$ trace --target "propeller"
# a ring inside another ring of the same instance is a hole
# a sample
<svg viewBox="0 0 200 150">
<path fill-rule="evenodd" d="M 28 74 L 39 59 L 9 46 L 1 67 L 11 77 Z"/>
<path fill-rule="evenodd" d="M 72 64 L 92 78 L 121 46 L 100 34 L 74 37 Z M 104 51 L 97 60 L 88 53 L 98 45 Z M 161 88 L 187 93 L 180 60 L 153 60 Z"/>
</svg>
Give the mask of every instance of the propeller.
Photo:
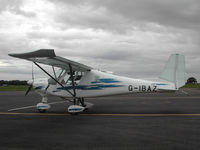
<svg viewBox="0 0 200 150">
<path fill-rule="evenodd" d="M 45 92 L 46 94 L 48 87 L 49 89 L 50 84 L 48 83 L 47 87 L 45 88 Z"/>
<path fill-rule="evenodd" d="M 33 86 L 32 83 L 27 90 L 25 94 L 25 96 L 29 93 Z"/>
<path fill-rule="evenodd" d="M 28 95 L 28 94 L 31 90 L 33 86 L 34 79 L 33 66 L 33 62 L 32 64 L 32 79 L 27 81 L 27 85 L 28 83 L 30 85 L 27 90 L 25 94 L 25 96 Z"/>
</svg>

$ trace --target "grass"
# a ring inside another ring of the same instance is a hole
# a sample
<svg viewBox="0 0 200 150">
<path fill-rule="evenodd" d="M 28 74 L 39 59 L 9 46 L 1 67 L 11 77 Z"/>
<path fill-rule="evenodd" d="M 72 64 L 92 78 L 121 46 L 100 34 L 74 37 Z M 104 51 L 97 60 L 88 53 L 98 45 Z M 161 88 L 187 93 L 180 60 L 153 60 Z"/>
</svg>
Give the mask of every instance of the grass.
<svg viewBox="0 0 200 150">
<path fill-rule="evenodd" d="M 186 84 L 186 85 L 181 88 L 200 88 L 200 84 Z"/>
<path fill-rule="evenodd" d="M 29 86 L 25 85 L 9 85 L 7 86 L 0 86 L 0 91 L 26 91 L 27 90 Z"/>
</svg>

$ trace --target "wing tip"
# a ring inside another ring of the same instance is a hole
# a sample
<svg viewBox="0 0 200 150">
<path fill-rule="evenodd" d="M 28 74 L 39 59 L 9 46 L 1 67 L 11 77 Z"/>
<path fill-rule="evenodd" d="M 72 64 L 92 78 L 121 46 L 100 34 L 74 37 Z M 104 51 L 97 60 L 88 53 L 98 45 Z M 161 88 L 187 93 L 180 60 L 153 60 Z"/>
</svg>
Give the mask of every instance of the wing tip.
<svg viewBox="0 0 200 150">
<path fill-rule="evenodd" d="M 54 50 L 55 49 L 40 49 L 32 52 L 24 53 L 12 53 L 8 54 L 9 56 L 14 57 L 25 59 L 36 57 L 56 57 Z"/>
</svg>

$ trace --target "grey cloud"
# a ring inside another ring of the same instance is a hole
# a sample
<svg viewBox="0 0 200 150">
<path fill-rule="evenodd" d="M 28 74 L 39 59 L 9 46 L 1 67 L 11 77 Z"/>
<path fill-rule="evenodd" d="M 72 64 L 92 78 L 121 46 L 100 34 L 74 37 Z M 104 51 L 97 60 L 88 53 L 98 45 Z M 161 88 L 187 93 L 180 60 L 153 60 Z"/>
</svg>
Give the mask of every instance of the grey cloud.
<svg viewBox="0 0 200 150">
<path fill-rule="evenodd" d="M 17 14 L 22 15 L 26 17 L 35 17 L 36 15 L 36 13 L 32 12 L 26 12 L 20 9 L 15 9 L 17 10 L 12 10 Z"/>
<path fill-rule="evenodd" d="M 34 17 L 37 15 L 33 12 L 26 12 L 20 9 L 20 8 L 23 4 L 23 0 L 1 0 L 0 11 L 1 12 L 5 11 L 9 11 L 16 14 L 22 15 L 26 17 Z"/>
<path fill-rule="evenodd" d="M 15 35 L 11 33 L 11 34 L 0 33 L 1 34 L 0 39 L 0 51 L 1 53 L 0 58 L 4 59 L 7 58 L 11 58 L 9 57 L 8 57 L 8 53 L 13 53 L 29 50 L 31 50 L 31 47 L 29 41 L 30 43 L 30 39 L 27 39 L 26 37 L 19 35 Z"/>
<path fill-rule="evenodd" d="M 66 40 L 70 41 L 68 40 L 80 40 L 82 39 L 87 40 L 85 39 L 90 40 L 94 38 L 95 38 L 95 37 L 85 34 L 80 33 L 78 32 L 74 34 L 66 33 L 63 34 L 62 32 L 61 34 L 58 32 L 48 32 L 38 31 L 36 32 L 31 32 L 27 33 L 27 36 L 32 39 L 56 39 L 57 41 L 59 40 L 63 41 L 63 40 L 67 41 Z"/>
<path fill-rule="evenodd" d="M 8 52 L 15 52 L 30 51 L 42 48 L 54 48 L 57 55 L 61 56 L 104 70 L 114 71 L 117 74 L 132 77 L 154 77 L 159 75 L 163 68 L 168 58 L 171 53 L 181 53 L 186 55 L 187 70 L 187 74 L 194 76 L 200 73 L 198 68 L 199 64 L 199 57 L 200 53 L 199 48 L 200 43 L 199 28 L 200 19 L 199 16 L 199 1 L 193 0 L 178 0 L 174 1 L 148 0 L 89 0 L 85 1 L 79 0 L 48 0 L 54 5 L 56 9 L 41 12 L 43 13 L 50 13 L 47 22 L 38 22 L 40 28 L 30 28 L 30 31 L 21 32 L 11 33 L 2 31 L 0 38 L 0 62 L 8 65 L 7 69 L 0 67 L 1 71 L 1 77 L 12 76 L 19 79 L 22 77 L 29 79 L 30 67 L 26 63 L 22 63 L 16 59 L 7 56 Z M 14 14 L 28 16 L 35 16 L 32 14 L 26 14 L 20 9 L 22 1 L 9 0 L 7 1 L 1 1 L 0 12 L 4 10 L 10 11 Z M 70 35 L 65 31 L 71 28 L 83 30 L 92 29 L 97 35 L 99 29 L 109 35 L 105 37 L 97 36 L 79 32 Z M 34 12 L 36 16 L 32 21 L 40 21 L 41 18 L 37 19 L 37 12 Z M 22 23 L 27 24 L 25 18 Z M 36 74 L 41 75 L 36 69 Z M 19 69 L 15 66 L 21 66 Z M 10 31 L 8 26 L 7 31 Z"/>
<path fill-rule="evenodd" d="M 126 61 L 134 58 L 136 55 L 134 57 L 134 53 L 130 51 L 123 51 L 119 49 L 111 50 L 102 49 L 102 51 L 100 50 L 94 49 L 94 50 L 79 52 L 81 51 L 71 50 L 59 51 L 59 55 L 61 55 L 67 57 L 71 56 L 72 57 L 81 57 L 85 59 L 92 59 L 92 58 L 104 60 L 109 60 L 116 61 L 114 60 Z"/>
<path fill-rule="evenodd" d="M 129 19 L 128 21 L 125 17 L 122 17 L 117 14 L 116 15 L 108 10 L 107 8 L 102 5 L 98 5 L 92 1 L 64 1 L 60 0 L 62 1 L 54 1 L 57 8 L 59 8 L 57 14 L 51 14 L 54 15 L 55 19 L 58 23 L 63 24 L 62 27 L 64 29 L 67 27 L 77 27 L 82 28 L 82 27 L 86 28 L 90 28 L 107 30 L 120 32 L 124 32 L 124 28 L 125 29 L 130 27 Z"/>
<path fill-rule="evenodd" d="M 20 5 L 21 7 L 22 1 L 20 0 L 1 0 L 0 11 L 1 12 L 7 10 L 15 10 L 19 9 Z"/>
<path fill-rule="evenodd" d="M 64 27 L 72 26 L 79 27 L 99 29 L 102 29 L 109 32 L 118 32 L 115 34 L 121 33 L 127 35 L 134 30 L 140 30 L 146 32 L 151 31 L 157 33 L 170 34 L 179 34 L 179 38 L 174 39 L 173 37 L 169 38 L 165 40 L 165 37 L 160 37 L 160 42 L 166 42 L 170 39 L 169 43 L 171 42 L 179 44 L 185 44 L 189 40 L 195 44 L 200 45 L 200 0 L 177 0 L 176 1 L 172 0 L 165 1 L 155 0 L 94 0 L 81 1 L 81 0 L 70 1 L 66 0 L 60 0 L 58 1 L 54 1 L 56 6 L 60 8 L 60 11 L 55 15 L 55 19 Z M 89 8 L 87 11 L 82 10 L 85 6 Z M 77 10 L 71 12 L 69 8 Z M 155 26 L 158 24 L 162 26 L 162 27 Z"/>
<path fill-rule="evenodd" d="M 95 28 L 109 29 L 110 30 L 115 28 L 121 31 L 123 27 L 124 30 L 131 29 L 131 25 L 133 25 L 139 21 L 140 23 L 153 22 L 166 26 L 166 25 L 178 28 L 185 28 L 193 30 L 194 29 L 199 30 L 200 26 L 199 27 L 200 21 L 200 1 L 196 0 L 175 0 L 177 1 L 171 0 L 166 1 L 154 0 L 123 0 L 125 1 L 119 0 L 102 0 L 76 1 L 61 0 L 55 1 L 57 5 L 64 4 L 72 6 L 76 8 L 82 8 L 79 6 L 91 6 L 91 10 L 87 12 L 79 12 L 73 16 L 68 16 L 68 13 L 59 14 L 58 18 L 60 17 L 59 21 L 69 22 L 85 26 L 92 26 Z M 95 10 L 102 9 L 100 8 L 105 8 L 106 15 L 102 18 L 101 16 L 93 14 Z M 62 8 L 64 9 L 64 5 Z"/>
<path fill-rule="evenodd" d="M 26 68 L 18 66 L 18 68 L 16 64 L 14 65 L 16 66 L 8 67 L 9 66 L 4 67 L 0 67 L 1 73 L 0 81 L 1 80 L 15 80 L 13 79 L 22 80 L 27 80 L 31 79 L 31 70 L 30 70 L 31 68 L 30 67 L 26 67 Z M 45 74 L 40 71 L 38 71 L 38 70 L 34 72 L 34 74 L 35 78 L 40 77 L 45 77 Z"/>
<path fill-rule="evenodd" d="M 200 9 L 200 1 L 196 0 L 190 0 L 192 1 L 184 0 L 175 0 L 177 1 L 171 0 L 166 1 L 154 0 L 132 0 L 118 1 L 113 0 L 109 1 L 98 1 L 108 7 L 107 8 L 115 13 L 122 15 L 131 19 L 135 19 L 153 22 L 156 22 L 160 24 L 174 26 L 179 28 L 181 27 L 193 29 L 194 28 L 198 28 L 199 30 L 200 16 L 199 17 Z"/>
<path fill-rule="evenodd" d="M 55 50 L 60 52 L 59 54 L 63 56 L 79 56 L 87 58 L 98 58 L 102 59 L 121 60 L 127 60 L 133 56 L 137 53 L 138 54 L 137 50 L 132 50 L 131 46 L 124 44 L 107 41 L 105 41 L 102 39 L 97 39 L 102 37 L 96 37 L 93 35 L 91 36 L 86 34 L 82 34 L 82 35 L 78 33 L 70 35 L 66 34 L 53 33 L 39 32 L 32 32 L 28 34 L 28 37 L 34 39 L 47 39 L 52 47 L 53 48 L 55 48 Z"/>
</svg>

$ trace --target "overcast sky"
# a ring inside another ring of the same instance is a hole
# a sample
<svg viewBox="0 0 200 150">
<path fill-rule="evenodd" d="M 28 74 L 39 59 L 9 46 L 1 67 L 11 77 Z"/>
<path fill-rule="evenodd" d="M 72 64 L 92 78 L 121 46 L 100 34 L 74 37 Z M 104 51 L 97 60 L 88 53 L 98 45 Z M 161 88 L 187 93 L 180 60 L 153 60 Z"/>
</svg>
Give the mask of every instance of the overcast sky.
<svg viewBox="0 0 200 150">
<path fill-rule="evenodd" d="M 85 64 L 103 70 L 112 71 L 116 74 L 130 77 L 143 78 L 153 78 L 159 76 L 168 58 L 171 53 L 180 53 L 186 55 L 186 73 L 187 77 L 194 76 L 200 81 L 200 71 L 199 67 L 200 57 L 200 0 L 104 0 L 0 0 L 0 7 L 0 80 L 11 80 L 13 79 L 26 80 L 31 78 L 31 62 L 9 57 L 8 53 L 30 52 L 38 49 L 47 48 L 55 49 L 56 54 Z M 34 67 L 36 76 L 41 77 L 43 73 Z"/>
</svg>

